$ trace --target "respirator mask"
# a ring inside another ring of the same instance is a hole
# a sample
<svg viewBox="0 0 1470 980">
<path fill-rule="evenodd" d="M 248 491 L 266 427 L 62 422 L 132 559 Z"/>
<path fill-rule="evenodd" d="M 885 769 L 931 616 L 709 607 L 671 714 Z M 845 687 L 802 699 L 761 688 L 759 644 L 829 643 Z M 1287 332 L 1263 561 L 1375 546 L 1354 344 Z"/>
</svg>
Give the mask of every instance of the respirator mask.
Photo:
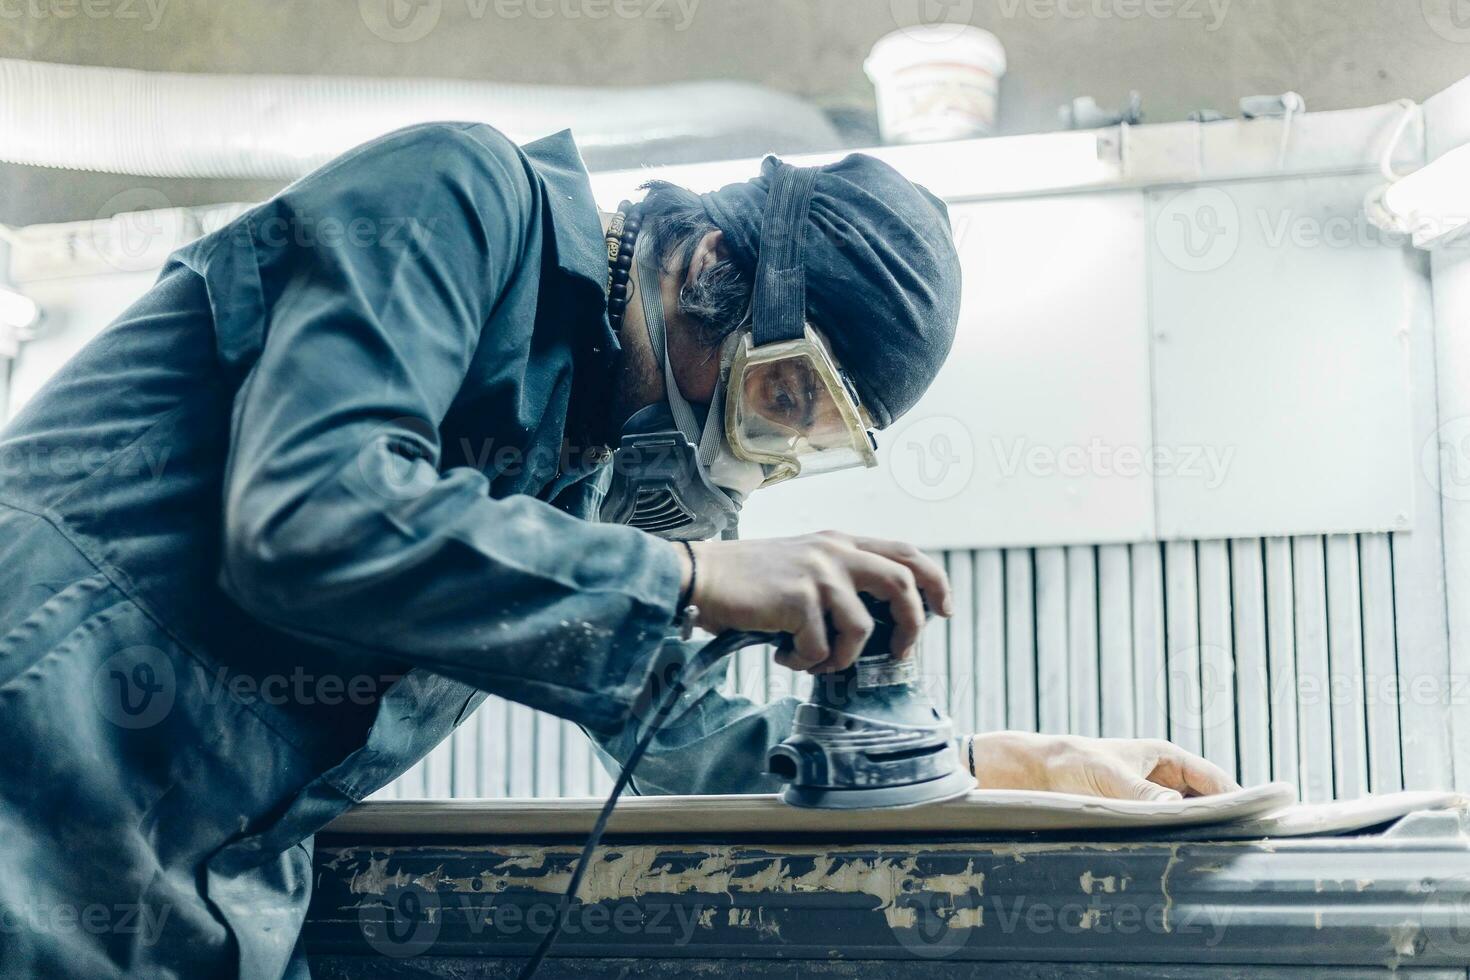
<svg viewBox="0 0 1470 980">
<path fill-rule="evenodd" d="M 742 502 L 756 489 L 790 479 L 857 466 L 876 466 L 876 440 L 853 383 L 839 368 L 824 337 L 805 320 L 805 273 L 802 238 L 817 170 L 780 165 L 773 175 L 764 214 L 750 321 L 727 338 L 720 350 L 720 374 L 708 408 L 701 413 L 680 392 L 669 358 L 658 265 L 647 249 L 636 255 L 643 311 L 653 355 L 663 366 L 666 400 L 638 411 L 627 421 L 612 460 L 613 477 L 600 514 L 602 521 L 629 524 L 670 540 L 696 540 L 718 536 L 735 537 Z"/>
</svg>

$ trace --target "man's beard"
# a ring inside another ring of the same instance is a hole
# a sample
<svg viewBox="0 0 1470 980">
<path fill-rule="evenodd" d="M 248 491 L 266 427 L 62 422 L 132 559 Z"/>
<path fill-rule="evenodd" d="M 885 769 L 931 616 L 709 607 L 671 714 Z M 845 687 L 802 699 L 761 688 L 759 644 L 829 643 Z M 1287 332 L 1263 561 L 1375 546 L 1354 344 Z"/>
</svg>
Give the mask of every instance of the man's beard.
<svg viewBox="0 0 1470 980">
<path fill-rule="evenodd" d="M 611 418 L 614 430 L 619 433 L 628 420 L 636 411 L 658 402 L 664 395 L 663 374 L 662 365 L 655 364 L 647 347 L 625 345 L 623 356 L 619 358 L 615 371 L 611 404 Z"/>
</svg>

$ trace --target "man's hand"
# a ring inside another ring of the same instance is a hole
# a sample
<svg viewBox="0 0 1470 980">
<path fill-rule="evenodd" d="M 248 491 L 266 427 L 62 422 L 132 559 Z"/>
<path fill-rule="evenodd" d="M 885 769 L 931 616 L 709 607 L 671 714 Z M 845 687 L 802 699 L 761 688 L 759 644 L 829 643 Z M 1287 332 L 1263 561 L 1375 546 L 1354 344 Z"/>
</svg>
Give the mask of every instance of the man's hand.
<svg viewBox="0 0 1470 980">
<path fill-rule="evenodd" d="M 794 637 L 794 649 L 776 657 L 783 666 L 818 673 L 842 670 L 856 659 L 875 625 L 857 594 L 864 591 L 889 604 L 895 623 L 891 645 L 895 656 L 906 657 L 918 639 L 925 620 L 923 601 L 943 616 L 951 613 L 950 587 L 942 567 L 911 545 L 828 532 L 793 538 L 693 542 L 698 569 L 692 601 L 700 610 L 698 626 L 715 633 L 729 628 L 786 632 Z M 684 547 L 675 545 L 683 558 Z M 688 582 L 687 557 L 684 582 Z"/>
<path fill-rule="evenodd" d="M 1241 788 L 1219 767 L 1162 739 L 1105 739 L 1012 732 L 996 732 L 973 735 L 976 784 L 984 789 L 1020 789 L 1062 792 L 1113 798 L 1168 802 L 1183 798 L 1234 791 Z M 960 750 L 965 754 L 968 740 L 961 739 Z"/>
</svg>

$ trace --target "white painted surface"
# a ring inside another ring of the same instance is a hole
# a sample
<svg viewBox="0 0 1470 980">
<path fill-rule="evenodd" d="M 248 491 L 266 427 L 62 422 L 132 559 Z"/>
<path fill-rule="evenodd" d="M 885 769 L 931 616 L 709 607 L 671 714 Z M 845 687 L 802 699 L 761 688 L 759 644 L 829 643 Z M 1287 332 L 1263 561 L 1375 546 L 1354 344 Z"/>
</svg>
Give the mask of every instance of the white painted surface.
<svg viewBox="0 0 1470 980">
<path fill-rule="evenodd" d="M 1240 539 L 1230 542 L 1229 571 L 1236 691 L 1235 736 L 1238 747 L 1240 780 L 1244 783 L 1254 784 L 1272 779 L 1270 732 L 1272 706 L 1267 659 L 1267 602 L 1261 541 L 1257 539 Z"/>
<path fill-rule="evenodd" d="M 1456 774 L 1462 781 L 1470 771 L 1470 755 L 1462 755 L 1459 765 L 1455 763 L 1451 732 L 1464 725 L 1468 707 L 1464 700 L 1467 656 L 1454 660 L 1449 642 L 1447 568 L 1457 560 L 1445 531 L 1444 499 L 1439 492 L 1440 461 L 1436 452 L 1420 456 L 1418 474 L 1414 482 L 1416 523 L 1413 532 L 1391 536 L 1399 677 L 1406 686 L 1400 709 L 1404 787 L 1413 790 L 1443 789 Z M 1420 282 L 1421 297 L 1414 307 L 1419 312 L 1410 325 L 1413 379 L 1413 446 L 1437 445 L 1440 422 L 1436 375 L 1437 316 L 1431 315 L 1430 282 Z M 1423 263 L 1423 253 L 1405 252 L 1403 262 L 1418 269 Z M 1470 385 L 1470 372 L 1447 380 L 1461 386 Z M 1470 601 L 1462 587 L 1456 598 L 1462 610 Z M 1470 544 L 1462 540 L 1456 545 L 1462 553 Z M 1461 688 L 1459 704 L 1455 704 L 1455 688 Z"/>
<path fill-rule="evenodd" d="M 1158 535 L 1166 539 L 1406 529 L 1412 524 L 1414 456 L 1410 416 L 1408 323 L 1415 314 L 1417 276 L 1401 261 L 1402 244 L 1382 242 L 1361 215 L 1364 194 L 1382 178 L 1368 177 L 1251 182 L 1150 193 L 1150 304 L 1152 332 L 1155 439 L 1163 461 L 1157 475 Z"/>
<path fill-rule="evenodd" d="M 1438 427 L 1430 442 L 1439 458 L 1436 486 L 1443 517 L 1448 645 L 1449 659 L 1458 680 L 1465 681 L 1470 667 L 1470 240 L 1462 236 L 1452 245 L 1432 253 L 1437 369 Z M 1428 101 L 1425 108 L 1429 134 L 1426 157 L 1432 161 L 1456 147 L 1470 143 L 1470 80 L 1462 81 Z M 1456 788 L 1470 788 L 1470 685 L 1462 682 L 1447 693 Z"/>
</svg>

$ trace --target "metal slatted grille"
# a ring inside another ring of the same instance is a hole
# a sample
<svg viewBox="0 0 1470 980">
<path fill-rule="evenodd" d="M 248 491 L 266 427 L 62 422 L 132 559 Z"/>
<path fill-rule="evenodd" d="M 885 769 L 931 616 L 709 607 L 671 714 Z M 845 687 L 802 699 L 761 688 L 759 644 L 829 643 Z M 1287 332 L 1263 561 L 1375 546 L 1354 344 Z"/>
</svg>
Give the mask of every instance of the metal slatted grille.
<svg viewBox="0 0 1470 980">
<path fill-rule="evenodd" d="M 932 623 L 924 639 L 923 673 L 930 695 L 948 708 L 960 730 L 1020 729 L 1120 737 L 1162 737 L 1206 755 L 1248 784 L 1274 779 L 1293 781 L 1306 801 L 1452 784 L 1450 759 L 1440 751 L 1450 677 L 1401 653 L 1395 594 L 1395 535 L 1364 534 L 1121 545 L 969 550 L 940 553 L 956 592 L 956 616 Z M 609 782 L 581 732 L 569 724 L 492 697 L 454 736 L 382 794 L 390 797 L 597 795 Z M 772 665 L 764 650 L 739 653 L 731 666 L 730 689 L 755 700 L 806 692 L 808 678 Z"/>
</svg>

